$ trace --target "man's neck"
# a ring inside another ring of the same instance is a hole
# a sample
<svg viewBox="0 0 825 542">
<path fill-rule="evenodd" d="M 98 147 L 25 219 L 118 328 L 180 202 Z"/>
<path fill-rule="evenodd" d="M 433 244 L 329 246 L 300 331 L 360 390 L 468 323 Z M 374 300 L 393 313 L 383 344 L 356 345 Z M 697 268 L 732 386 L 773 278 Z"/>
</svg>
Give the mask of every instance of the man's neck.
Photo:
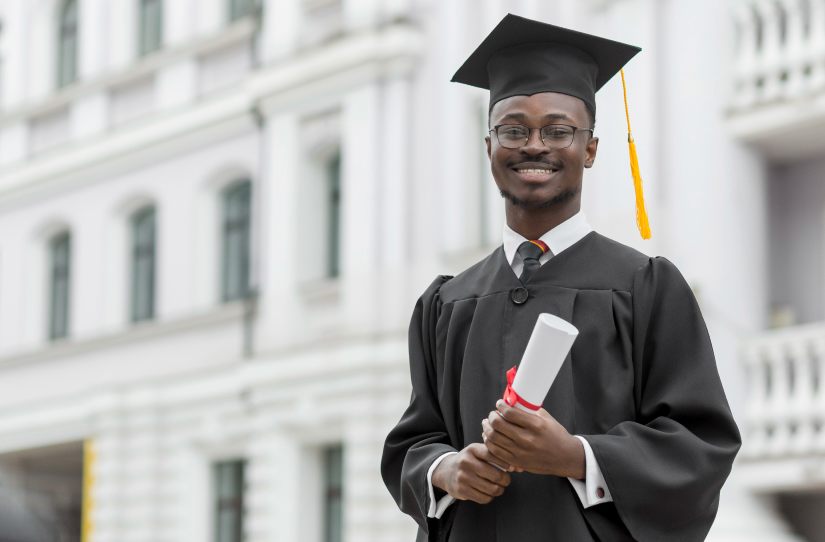
<svg viewBox="0 0 825 542">
<path fill-rule="evenodd" d="M 527 239 L 538 239 L 543 235 L 554 228 L 577 214 L 580 210 L 580 200 L 576 197 L 574 200 L 544 208 L 530 209 L 515 205 L 508 201 L 505 204 L 505 210 L 507 225 L 514 231 Z"/>
</svg>

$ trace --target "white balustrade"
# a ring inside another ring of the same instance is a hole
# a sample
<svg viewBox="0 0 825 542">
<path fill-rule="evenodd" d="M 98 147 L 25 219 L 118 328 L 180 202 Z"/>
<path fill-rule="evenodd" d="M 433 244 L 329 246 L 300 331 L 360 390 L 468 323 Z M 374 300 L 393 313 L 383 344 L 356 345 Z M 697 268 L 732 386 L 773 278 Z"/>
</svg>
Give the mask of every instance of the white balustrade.
<svg viewBox="0 0 825 542">
<path fill-rule="evenodd" d="M 825 91 L 825 0 L 737 0 L 733 12 L 737 28 L 737 45 L 735 71 L 735 95 L 733 107 L 739 110 L 751 108 L 760 104 L 795 99 Z"/>
<path fill-rule="evenodd" d="M 825 452 L 825 324 L 816 324 L 769 331 L 746 341 L 742 353 L 747 374 L 746 386 L 747 400 L 745 423 L 742 429 L 744 439 L 743 456 L 751 459 L 807 455 Z"/>
</svg>

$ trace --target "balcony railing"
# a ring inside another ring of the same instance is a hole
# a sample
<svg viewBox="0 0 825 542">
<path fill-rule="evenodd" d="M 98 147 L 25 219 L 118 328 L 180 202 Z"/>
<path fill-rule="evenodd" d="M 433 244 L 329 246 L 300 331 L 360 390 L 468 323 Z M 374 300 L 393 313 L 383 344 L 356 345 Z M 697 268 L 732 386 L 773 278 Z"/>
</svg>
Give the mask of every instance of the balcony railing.
<svg viewBox="0 0 825 542">
<path fill-rule="evenodd" d="M 737 53 L 736 57 L 734 110 L 744 110 L 760 104 L 793 99 L 822 92 L 825 88 L 825 0 L 737 0 L 734 11 L 737 27 Z"/>
<path fill-rule="evenodd" d="M 819 323 L 770 331 L 746 342 L 743 352 L 747 373 L 747 407 L 742 456 L 749 459 L 764 459 L 825 453 L 825 324 Z"/>
</svg>

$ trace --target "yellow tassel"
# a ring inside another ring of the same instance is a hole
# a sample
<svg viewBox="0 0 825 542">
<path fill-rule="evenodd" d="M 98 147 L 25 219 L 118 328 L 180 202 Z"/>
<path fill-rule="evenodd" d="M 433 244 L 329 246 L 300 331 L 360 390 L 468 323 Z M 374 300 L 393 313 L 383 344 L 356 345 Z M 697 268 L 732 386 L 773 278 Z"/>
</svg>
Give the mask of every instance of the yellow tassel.
<svg viewBox="0 0 825 542">
<path fill-rule="evenodd" d="M 636 148 L 632 133 L 630 126 L 629 112 L 624 74 L 622 69 L 621 72 L 622 81 L 628 128 L 628 138 L 630 158 L 631 172 L 633 177 L 636 200 L 636 221 L 642 238 L 646 240 L 651 238 L 651 233 L 643 195 L 642 180 L 639 168 Z"/>
</svg>

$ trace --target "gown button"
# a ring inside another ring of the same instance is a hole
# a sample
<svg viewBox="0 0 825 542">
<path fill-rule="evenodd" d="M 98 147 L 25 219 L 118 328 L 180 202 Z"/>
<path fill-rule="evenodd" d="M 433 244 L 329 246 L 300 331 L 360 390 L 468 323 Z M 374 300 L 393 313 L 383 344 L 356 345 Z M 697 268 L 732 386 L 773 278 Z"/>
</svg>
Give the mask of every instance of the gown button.
<svg viewBox="0 0 825 542">
<path fill-rule="evenodd" d="M 511 297 L 513 302 L 518 305 L 522 304 L 526 302 L 529 296 L 528 291 L 523 287 L 519 287 L 512 290 Z"/>
</svg>

